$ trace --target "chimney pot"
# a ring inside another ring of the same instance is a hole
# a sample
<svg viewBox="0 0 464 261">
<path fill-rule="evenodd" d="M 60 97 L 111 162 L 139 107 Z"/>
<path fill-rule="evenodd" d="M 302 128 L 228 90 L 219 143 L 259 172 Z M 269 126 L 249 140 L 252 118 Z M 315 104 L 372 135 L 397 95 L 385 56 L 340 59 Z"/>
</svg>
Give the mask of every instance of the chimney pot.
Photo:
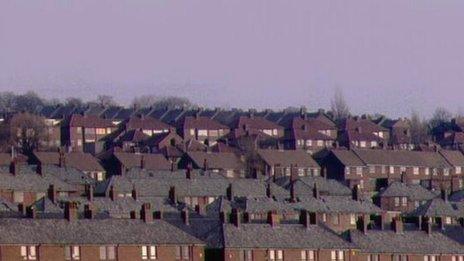
<svg viewBox="0 0 464 261">
<path fill-rule="evenodd" d="M 19 167 L 17 161 L 17 159 L 15 158 L 13 158 L 10 164 L 10 172 L 11 174 L 16 176 L 17 174 L 18 176 L 19 171 Z"/>
<path fill-rule="evenodd" d="M 26 209 L 23 203 L 19 203 L 18 206 L 18 211 L 21 216 L 25 216 L 26 214 Z"/>
<path fill-rule="evenodd" d="M 319 199 L 320 199 L 320 191 L 316 182 L 315 181 L 313 188 L 313 194 L 314 198 Z"/>
</svg>

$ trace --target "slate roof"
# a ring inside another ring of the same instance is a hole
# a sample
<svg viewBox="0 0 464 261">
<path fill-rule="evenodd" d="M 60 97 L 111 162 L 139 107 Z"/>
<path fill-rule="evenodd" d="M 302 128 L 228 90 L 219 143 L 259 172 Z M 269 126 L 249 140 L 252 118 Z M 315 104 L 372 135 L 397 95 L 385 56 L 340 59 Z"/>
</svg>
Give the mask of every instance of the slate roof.
<svg viewBox="0 0 464 261">
<path fill-rule="evenodd" d="M 368 201 L 357 201 L 347 197 L 322 196 L 321 197 L 322 201 L 327 207 L 327 211 L 330 213 L 351 213 L 374 214 L 378 214 L 383 211 L 378 207 L 372 203 Z"/>
<path fill-rule="evenodd" d="M 11 164 L 12 158 L 10 153 L 0 153 L 0 166 L 6 166 Z M 16 159 L 18 163 L 23 163 L 27 162 L 28 159 L 27 156 L 26 156 L 22 154 L 16 154 Z"/>
<path fill-rule="evenodd" d="M 418 184 L 407 184 L 400 182 L 393 182 L 386 188 L 379 193 L 379 197 L 408 197 L 412 200 L 423 201 L 432 199 L 436 197 L 436 194 L 435 194 Z"/>
<path fill-rule="evenodd" d="M 63 153 L 64 157 L 66 166 L 77 169 L 83 171 L 104 171 L 103 167 L 100 165 L 99 161 L 95 157 L 88 153 L 76 152 L 71 152 L 69 153 Z M 60 153 L 56 152 L 41 152 L 35 151 L 34 155 L 37 159 L 37 160 L 43 164 L 52 165 L 59 165 L 60 161 Z"/>
<path fill-rule="evenodd" d="M 403 233 L 395 233 L 394 231 L 380 230 L 369 230 L 366 235 L 358 231 L 352 230 L 350 233 L 350 239 L 356 246 L 360 248 L 362 252 L 375 253 L 421 254 L 464 254 L 464 248 L 455 241 L 439 232 L 434 232 L 429 235 L 423 231 L 406 231 Z"/>
<path fill-rule="evenodd" d="M 295 167 L 307 167 L 318 168 L 320 167 L 312 157 L 310 154 L 302 150 L 287 150 L 283 151 L 279 150 L 258 150 L 258 155 L 268 164 L 272 166 L 280 164 L 283 167 L 290 167 L 291 164 Z"/>
<path fill-rule="evenodd" d="M 241 160 L 239 156 L 234 153 L 222 152 L 223 153 L 215 152 L 216 153 L 208 152 L 191 151 L 187 152 L 187 156 L 191 159 L 196 166 L 202 168 L 206 159 L 206 163 L 207 161 L 208 168 L 215 169 L 226 169 L 245 170 L 245 163 Z"/>
<path fill-rule="evenodd" d="M 460 202 L 464 202 L 464 189 L 462 190 L 460 190 L 453 193 L 449 196 L 449 200 L 452 201 Z"/>
<path fill-rule="evenodd" d="M 363 161 L 351 150 L 341 149 L 334 149 L 329 152 L 344 165 L 347 166 L 363 166 L 365 165 Z"/>
<path fill-rule="evenodd" d="M 444 200 L 440 198 L 435 198 L 428 201 L 424 204 L 421 205 L 414 210 L 408 215 L 415 216 L 438 217 L 448 216 L 451 217 L 461 217 L 461 213 L 458 212 L 457 207 L 450 202 Z"/>
<path fill-rule="evenodd" d="M 322 196 L 323 195 L 340 196 L 350 196 L 351 198 L 352 193 L 351 189 L 339 182 L 335 180 L 331 179 L 327 179 L 323 177 L 318 176 L 318 177 L 305 176 L 303 177 L 297 177 L 294 181 L 294 190 L 297 196 L 302 196 L 300 197 L 309 196 L 313 196 L 313 190 L 315 182 Z M 290 189 L 290 177 L 280 177 L 275 180 L 275 183 L 284 188 L 288 190 Z"/>
<path fill-rule="evenodd" d="M 202 116 L 196 117 L 188 116 L 183 119 L 183 120 L 179 122 L 179 126 L 183 128 L 184 129 L 207 129 L 212 130 L 225 129 L 229 129 L 229 127 L 225 126 L 214 120 L 207 117 Z"/>
<path fill-rule="evenodd" d="M 158 130 L 168 130 L 173 127 L 159 120 L 152 117 L 146 116 L 133 116 L 123 121 L 121 124 L 123 124 L 127 130 L 136 129 Z"/>
<path fill-rule="evenodd" d="M 202 246 L 203 242 L 162 220 L 155 220 L 149 224 L 141 220 L 121 219 L 82 219 L 70 222 L 63 219 L 0 219 L 0 244 L 84 244 L 88 245 L 107 244 L 125 244 L 130 245 L 153 244 L 198 244 Z"/>
<path fill-rule="evenodd" d="M 237 119 L 231 124 L 231 127 L 235 129 L 243 129 L 247 128 L 254 129 L 258 129 L 262 130 L 267 129 L 271 130 L 274 129 L 283 129 L 283 127 L 277 124 L 262 117 L 251 115 L 253 116 L 241 116 Z"/>
<path fill-rule="evenodd" d="M 440 168 L 451 168 L 450 164 L 438 153 L 434 152 L 417 151 L 397 150 L 383 150 L 353 149 L 353 151 L 365 164 L 372 165 L 409 166 L 429 167 Z"/>
<path fill-rule="evenodd" d="M 439 154 L 441 154 L 446 160 L 450 165 L 455 166 L 464 166 L 464 155 L 461 151 L 447 150 L 439 150 Z"/>
<path fill-rule="evenodd" d="M 161 154 L 152 154 L 144 153 L 140 154 L 132 153 L 118 152 L 114 152 L 115 158 L 122 163 L 125 167 L 129 169 L 135 167 L 141 167 L 142 157 L 144 162 L 144 168 L 151 170 L 167 170 L 171 169 L 171 163 Z"/>
<path fill-rule="evenodd" d="M 102 128 L 115 127 L 115 125 L 108 119 L 104 119 L 94 115 L 87 115 L 73 114 L 64 122 L 63 126 L 75 127 L 96 128 Z"/>
<path fill-rule="evenodd" d="M 307 228 L 299 224 L 280 224 L 273 228 L 268 224 L 241 224 L 239 228 L 231 224 L 224 224 L 223 229 L 224 245 L 228 248 L 292 248 L 315 249 L 352 249 L 356 247 L 330 231 L 317 225 L 311 225 Z"/>
</svg>

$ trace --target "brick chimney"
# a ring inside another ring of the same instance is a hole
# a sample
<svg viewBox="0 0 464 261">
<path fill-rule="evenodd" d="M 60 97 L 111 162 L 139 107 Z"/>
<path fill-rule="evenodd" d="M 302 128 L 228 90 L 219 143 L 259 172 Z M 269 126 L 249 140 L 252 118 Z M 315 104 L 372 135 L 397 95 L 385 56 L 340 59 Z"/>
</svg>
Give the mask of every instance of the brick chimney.
<svg viewBox="0 0 464 261">
<path fill-rule="evenodd" d="M 19 174 L 19 165 L 18 167 L 17 159 L 15 158 L 13 158 L 10 163 L 9 169 L 11 174 L 15 176 Z"/>
<path fill-rule="evenodd" d="M 141 155 L 140 160 L 140 167 L 141 169 L 145 169 L 145 162 L 144 155 Z"/>
<path fill-rule="evenodd" d="M 60 151 L 59 154 L 59 167 L 64 168 L 66 167 L 66 161 L 64 152 Z"/>
<path fill-rule="evenodd" d="M 77 220 L 78 216 L 78 210 L 77 203 L 75 202 L 66 202 L 65 207 L 64 213 L 65 219 L 67 219 L 69 221 L 73 221 Z"/>
<path fill-rule="evenodd" d="M 244 212 L 243 215 L 243 222 L 246 223 L 250 223 L 251 221 L 251 217 L 249 212 Z"/>
<path fill-rule="evenodd" d="M 187 166 L 186 171 L 186 178 L 188 179 L 192 179 L 194 178 L 194 174 L 192 170 L 192 165 L 190 162 Z"/>
<path fill-rule="evenodd" d="M 145 203 L 141 205 L 143 206 L 142 207 L 140 213 L 141 218 L 144 222 L 149 223 L 153 221 L 153 214 L 151 210 L 151 206 L 150 203 Z"/>
<path fill-rule="evenodd" d="M 357 226 L 358 230 L 362 232 L 363 234 L 367 234 L 368 229 L 369 219 L 370 219 L 368 215 L 364 215 L 360 217 L 359 217 L 357 222 Z"/>
<path fill-rule="evenodd" d="M 187 208 L 184 208 L 181 212 L 181 217 L 182 219 L 184 224 L 186 225 L 190 225 L 189 216 L 189 212 Z"/>
<path fill-rule="evenodd" d="M 360 195 L 361 193 L 359 185 L 355 185 L 352 190 L 352 199 L 356 201 L 360 201 L 361 199 L 361 195 Z"/>
<path fill-rule="evenodd" d="M 37 163 L 36 170 L 37 174 L 41 176 L 43 176 L 44 173 L 43 172 L 42 164 L 40 161 Z"/>
<path fill-rule="evenodd" d="M 26 209 L 23 203 L 19 203 L 18 206 L 18 211 L 21 216 L 25 216 L 26 214 Z"/>
<path fill-rule="evenodd" d="M 137 200 L 138 197 L 136 187 L 135 189 L 135 185 L 134 185 L 131 192 L 131 195 L 134 200 Z"/>
<path fill-rule="evenodd" d="M 230 183 L 227 189 L 226 194 L 227 194 L 227 198 L 229 201 L 233 201 L 235 196 L 234 193 L 233 185 L 234 184 Z"/>
<path fill-rule="evenodd" d="M 52 184 L 50 184 L 48 190 L 48 197 L 50 200 L 51 201 L 56 204 L 57 202 L 57 193 L 54 185 Z"/>
<path fill-rule="evenodd" d="M 426 219 L 425 230 L 428 235 L 431 235 L 432 234 L 432 230 L 433 222 L 431 217 L 429 217 Z"/>
<path fill-rule="evenodd" d="M 385 230 L 385 226 L 387 223 L 387 214 L 386 212 L 382 212 L 380 216 L 378 218 L 378 226 L 379 226 L 381 230 Z"/>
<path fill-rule="evenodd" d="M 240 209 L 234 208 L 232 210 L 231 217 L 230 219 L 232 224 L 234 224 L 234 226 L 239 227 L 240 227 L 241 221 L 241 214 L 239 210 Z"/>
<path fill-rule="evenodd" d="M 311 224 L 310 215 L 308 211 L 306 210 L 301 210 L 300 213 L 300 224 L 304 225 L 307 228 L 309 228 Z"/>
<path fill-rule="evenodd" d="M 31 206 L 30 206 L 26 208 L 26 217 L 29 218 L 33 219 L 37 218 L 37 215 L 35 207 Z"/>
<path fill-rule="evenodd" d="M 84 218 L 89 219 L 93 219 L 94 217 L 94 212 L 93 208 L 91 204 L 86 204 L 84 207 Z"/>
<path fill-rule="evenodd" d="M 109 192 L 109 196 L 112 201 L 116 200 L 116 196 L 117 197 L 115 189 L 113 185 L 111 185 Z"/>
<path fill-rule="evenodd" d="M 280 222 L 279 218 L 279 214 L 275 211 L 269 211 L 268 214 L 268 219 L 267 217 L 268 222 L 272 227 L 276 227 Z"/>
<path fill-rule="evenodd" d="M 403 223 L 401 219 L 401 217 L 395 217 L 393 220 L 392 224 L 394 232 L 398 234 L 402 234 L 404 231 L 403 227 Z"/>
<path fill-rule="evenodd" d="M 313 186 L 313 197 L 317 199 L 320 199 L 320 191 L 316 182 L 315 182 Z"/>
<path fill-rule="evenodd" d="M 209 167 L 207 159 L 205 158 L 203 162 L 203 170 L 206 171 L 210 168 Z"/>
<path fill-rule="evenodd" d="M 268 183 L 266 186 L 266 195 L 268 198 L 272 198 L 273 197 L 272 192 L 271 183 Z"/>
<path fill-rule="evenodd" d="M 154 214 L 154 219 L 158 219 L 159 220 L 163 219 L 163 211 L 161 210 L 157 211 L 155 211 Z"/>
<path fill-rule="evenodd" d="M 446 189 L 442 189 L 441 192 L 441 198 L 446 202 L 448 202 L 448 193 Z"/>
<path fill-rule="evenodd" d="M 85 187 L 86 196 L 88 201 L 91 202 L 93 201 L 94 197 L 94 190 L 92 185 L 90 184 L 86 184 Z"/>
<path fill-rule="evenodd" d="M 171 186 L 169 192 L 169 197 L 172 203 L 172 204 L 177 205 L 177 200 L 178 202 L 176 191 L 175 186 Z"/>
<path fill-rule="evenodd" d="M 318 218 L 318 214 L 314 212 L 310 212 L 309 215 L 310 220 L 310 224 L 317 225 L 319 222 Z"/>
</svg>

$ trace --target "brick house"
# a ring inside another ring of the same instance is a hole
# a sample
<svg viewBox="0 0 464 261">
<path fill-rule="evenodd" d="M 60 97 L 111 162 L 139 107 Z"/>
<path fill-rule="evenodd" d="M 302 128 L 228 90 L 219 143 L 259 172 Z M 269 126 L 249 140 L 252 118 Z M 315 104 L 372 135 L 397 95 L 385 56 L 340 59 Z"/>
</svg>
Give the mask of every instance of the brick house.
<svg viewBox="0 0 464 261">
<path fill-rule="evenodd" d="M 106 172 L 100 163 L 97 158 L 88 153 L 78 152 L 71 152 L 67 153 L 63 152 L 41 152 L 35 151 L 31 159 L 32 163 L 43 166 L 48 165 L 52 165 L 57 166 L 61 168 L 73 168 L 86 174 L 91 178 L 97 181 L 103 181 L 106 177 Z"/>
<path fill-rule="evenodd" d="M 218 153 L 220 152 L 202 152 L 197 151 L 193 152 L 189 152 L 185 153 L 183 157 L 179 163 L 179 167 L 185 169 L 189 167 L 189 163 L 195 169 L 209 170 L 223 174 L 226 178 L 236 178 L 241 177 L 243 178 L 247 175 L 246 170 L 246 165 L 243 158 L 238 155 L 234 153 L 226 152 Z"/>
<path fill-rule="evenodd" d="M 417 184 L 408 184 L 401 182 L 394 181 L 384 189 L 381 190 L 378 196 L 378 203 L 380 207 L 384 210 L 389 211 L 402 212 L 406 213 L 412 211 L 429 200 L 438 196 L 436 194 Z"/>
<path fill-rule="evenodd" d="M 78 219 L 77 214 L 77 205 L 73 202 L 66 204 L 64 219 L 39 219 L 33 218 L 11 219 L 0 219 L 0 230 L 2 235 L 15 235 L 14 237 L 8 236 L 0 237 L 0 259 L 13 261 L 20 260 L 117 260 L 121 261 L 146 260 L 186 260 L 199 261 L 204 260 L 204 243 L 198 239 L 162 220 L 153 219 L 153 213 L 149 204 L 145 204 L 140 211 L 142 219 L 93 219 L 91 210 L 84 219 Z"/>
<path fill-rule="evenodd" d="M 340 133 L 338 138 L 340 146 L 343 146 L 347 148 L 375 148 L 382 147 L 387 145 L 389 140 L 389 131 L 385 128 L 376 124 L 370 120 L 366 118 L 361 118 L 357 117 L 355 118 L 349 118 L 344 120 L 340 125 Z"/>
<path fill-rule="evenodd" d="M 110 150 L 99 156 L 103 164 L 109 173 L 111 173 L 114 175 L 123 175 L 132 168 L 136 168 L 148 170 L 171 170 L 176 167 L 170 162 L 161 154 L 139 153 L 133 153 L 121 152 L 113 150 Z"/>
<path fill-rule="evenodd" d="M 427 188 L 446 189 L 450 189 L 452 181 L 452 166 L 439 152 L 432 151 L 381 150 L 361 149 L 345 150 L 341 149 L 333 149 L 321 161 L 321 165 L 326 172 L 328 177 L 339 180 L 351 187 L 358 184 L 365 191 L 370 192 L 377 191 L 381 188 L 386 186 L 393 181 L 399 181 L 403 178 L 406 183 L 416 184 L 420 184 Z"/>
<path fill-rule="evenodd" d="M 116 130 L 116 126 L 109 119 L 105 119 L 92 115 L 73 114 L 64 121 L 61 127 L 62 139 L 62 144 L 71 148 L 72 151 L 88 152 L 94 154 L 101 152 L 103 145 L 102 138 Z"/>
<path fill-rule="evenodd" d="M 388 129 L 390 133 L 389 136 L 389 143 L 388 141 L 389 146 L 393 147 L 397 149 L 404 149 L 411 150 L 415 147 L 412 141 L 411 132 L 410 120 L 405 118 L 400 118 L 393 120 L 387 119 L 381 122 L 380 125 Z"/>
<path fill-rule="evenodd" d="M 188 140 L 193 139 L 201 142 L 209 146 L 214 145 L 218 139 L 222 137 L 227 135 L 230 131 L 228 127 L 214 120 L 204 116 L 200 116 L 197 114 L 194 116 L 188 116 L 179 121 L 177 125 L 178 133 L 182 136 L 184 140 Z"/>
<path fill-rule="evenodd" d="M 309 153 L 301 150 L 258 150 L 257 154 L 257 158 L 253 164 L 253 167 L 257 176 L 265 175 L 263 176 L 273 177 L 290 176 L 292 171 L 295 171 L 298 176 L 321 176 L 321 169 L 317 162 L 312 157 Z"/>
<path fill-rule="evenodd" d="M 284 140 L 284 144 L 285 148 L 290 149 L 302 149 L 312 153 L 317 152 L 325 148 L 332 148 L 334 144 L 337 139 L 337 128 L 333 125 L 327 123 L 321 120 L 313 118 L 296 117 L 292 119 L 291 129 L 286 130 L 286 134 Z"/>
</svg>

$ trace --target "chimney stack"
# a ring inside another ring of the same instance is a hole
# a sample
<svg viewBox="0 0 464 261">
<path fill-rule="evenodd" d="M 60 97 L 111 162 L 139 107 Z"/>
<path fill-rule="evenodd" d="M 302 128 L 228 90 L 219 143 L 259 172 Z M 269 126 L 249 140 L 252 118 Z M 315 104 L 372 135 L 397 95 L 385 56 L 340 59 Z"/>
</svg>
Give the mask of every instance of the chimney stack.
<svg viewBox="0 0 464 261">
<path fill-rule="evenodd" d="M 87 184 L 86 183 L 85 188 L 87 199 L 90 202 L 92 202 L 94 197 L 94 193 L 93 186 L 91 184 Z"/>
<path fill-rule="evenodd" d="M 171 186 L 169 192 L 169 197 L 172 203 L 172 204 L 177 205 L 177 196 L 175 186 Z"/>
<path fill-rule="evenodd" d="M 219 213 L 219 218 L 222 223 L 225 224 L 228 222 L 226 213 L 222 211 Z"/>
<path fill-rule="evenodd" d="M 206 171 L 209 169 L 208 162 L 206 158 L 205 157 L 203 164 L 203 170 Z"/>
<path fill-rule="evenodd" d="M 131 195 L 134 200 L 137 200 L 138 197 L 136 187 L 135 189 L 135 185 L 134 184 L 132 191 L 131 190 Z"/>
<path fill-rule="evenodd" d="M 310 212 L 309 215 L 310 220 L 310 224 L 317 225 L 319 223 L 318 218 L 318 217 L 317 213 L 313 212 Z"/>
<path fill-rule="evenodd" d="M 59 167 L 64 168 L 66 167 L 66 162 L 65 155 L 63 151 L 60 151 L 59 154 Z"/>
<path fill-rule="evenodd" d="M 268 214 L 268 222 L 272 227 L 276 227 L 279 223 L 279 213 L 278 215 L 277 211 L 269 211 Z"/>
<path fill-rule="evenodd" d="M 194 175 L 192 169 L 192 164 L 190 163 L 188 163 L 186 170 L 186 178 L 189 179 L 193 179 L 194 177 Z"/>
<path fill-rule="evenodd" d="M 21 216 L 25 216 L 26 214 L 26 209 L 23 203 L 19 203 L 18 206 L 18 211 Z"/>
<path fill-rule="evenodd" d="M 64 213 L 65 217 L 68 221 L 73 221 L 77 220 L 78 216 L 78 210 L 77 203 L 75 202 L 66 202 L 65 207 Z"/>
<path fill-rule="evenodd" d="M 360 189 L 359 185 L 355 185 L 353 188 L 352 193 L 352 199 L 356 201 L 360 201 L 361 200 Z"/>
<path fill-rule="evenodd" d="M 196 205 L 195 207 L 195 211 L 198 213 L 196 214 L 203 215 L 205 214 L 205 208 L 200 206 L 201 205 Z"/>
<path fill-rule="evenodd" d="M 442 189 L 441 192 L 441 198 L 446 202 L 448 202 L 448 194 L 446 189 Z"/>
<path fill-rule="evenodd" d="M 364 215 L 358 218 L 358 225 L 357 223 L 358 228 L 363 234 L 367 234 L 369 220 L 369 216 L 368 215 Z"/>
<path fill-rule="evenodd" d="M 308 211 L 306 210 L 301 210 L 300 213 L 300 223 L 306 227 L 306 229 L 307 227 L 308 229 L 311 224 L 310 216 Z"/>
<path fill-rule="evenodd" d="M 233 201 L 234 200 L 234 196 L 233 185 L 234 184 L 230 183 L 227 189 L 227 197 L 229 201 Z"/>
<path fill-rule="evenodd" d="M 240 227 L 241 219 L 239 210 L 237 208 L 233 208 L 232 210 L 231 217 L 231 221 L 236 227 Z"/>
<path fill-rule="evenodd" d="M 43 172 L 42 163 L 40 161 L 37 163 L 36 170 L 37 174 L 41 176 L 43 176 Z"/>
<path fill-rule="evenodd" d="M 26 217 L 29 218 L 33 219 L 37 218 L 37 215 L 35 207 L 31 206 L 30 206 L 26 208 Z"/>
<path fill-rule="evenodd" d="M 290 201 L 294 203 L 295 202 L 297 202 L 297 198 L 295 190 L 295 181 L 291 180 L 290 183 Z"/>
<path fill-rule="evenodd" d="M 141 169 L 145 169 L 145 162 L 144 155 L 141 155 L 140 162 L 140 167 Z"/>
<path fill-rule="evenodd" d="M 19 167 L 17 161 L 17 159 L 15 158 L 13 158 L 10 163 L 10 168 L 9 166 L 10 172 L 11 174 L 15 176 L 19 174 Z"/>
<path fill-rule="evenodd" d="M 161 210 L 157 211 L 155 211 L 154 214 L 154 219 L 159 219 L 159 220 L 163 219 L 163 211 Z"/>
<path fill-rule="evenodd" d="M 266 195 L 268 198 L 272 198 L 273 197 L 272 192 L 271 183 L 268 183 L 266 186 Z"/>
<path fill-rule="evenodd" d="M 112 201 L 115 201 L 116 199 L 116 195 L 117 197 L 115 189 L 113 185 L 111 185 L 109 193 L 109 196 Z"/>
<path fill-rule="evenodd" d="M 426 219 L 426 224 L 425 229 L 427 234 L 430 235 L 432 234 L 432 228 L 433 224 L 432 219 L 433 218 L 429 217 L 427 218 Z"/>
<path fill-rule="evenodd" d="M 314 198 L 319 199 L 320 199 L 320 192 L 316 182 L 315 181 L 313 188 L 313 194 Z"/>
<path fill-rule="evenodd" d="M 184 208 L 181 212 L 181 216 L 184 224 L 186 225 L 190 225 L 189 216 L 189 212 L 187 208 Z"/>
<path fill-rule="evenodd" d="M 151 207 L 150 203 L 145 203 L 141 205 L 143 206 L 142 207 L 140 213 L 141 218 L 144 222 L 149 223 L 153 221 L 153 213 L 151 211 Z"/>
<path fill-rule="evenodd" d="M 93 219 L 94 217 L 94 212 L 93 208 L 91 204 L 86 204 L 84 207 L 84 218 L 89 219 Z"/>
<path fill-rule="evenodd" d="M 393 224 L 393 228 L 395 232 L 395 233 L 400 234 L 402 234 L 404 230 L 403 229 L 403 223 L 401 219 L 401 217 L 396 217 L 393 219 L 392 226 Z"/>
<path fill-rule="evenodd" d="M 54 185 L 52 184 L 50 184 L 48 190 L 48 197 L 50 200 L 51 201 L 55 204 L 57 203 L 57 193 Z"/>
</svg>

